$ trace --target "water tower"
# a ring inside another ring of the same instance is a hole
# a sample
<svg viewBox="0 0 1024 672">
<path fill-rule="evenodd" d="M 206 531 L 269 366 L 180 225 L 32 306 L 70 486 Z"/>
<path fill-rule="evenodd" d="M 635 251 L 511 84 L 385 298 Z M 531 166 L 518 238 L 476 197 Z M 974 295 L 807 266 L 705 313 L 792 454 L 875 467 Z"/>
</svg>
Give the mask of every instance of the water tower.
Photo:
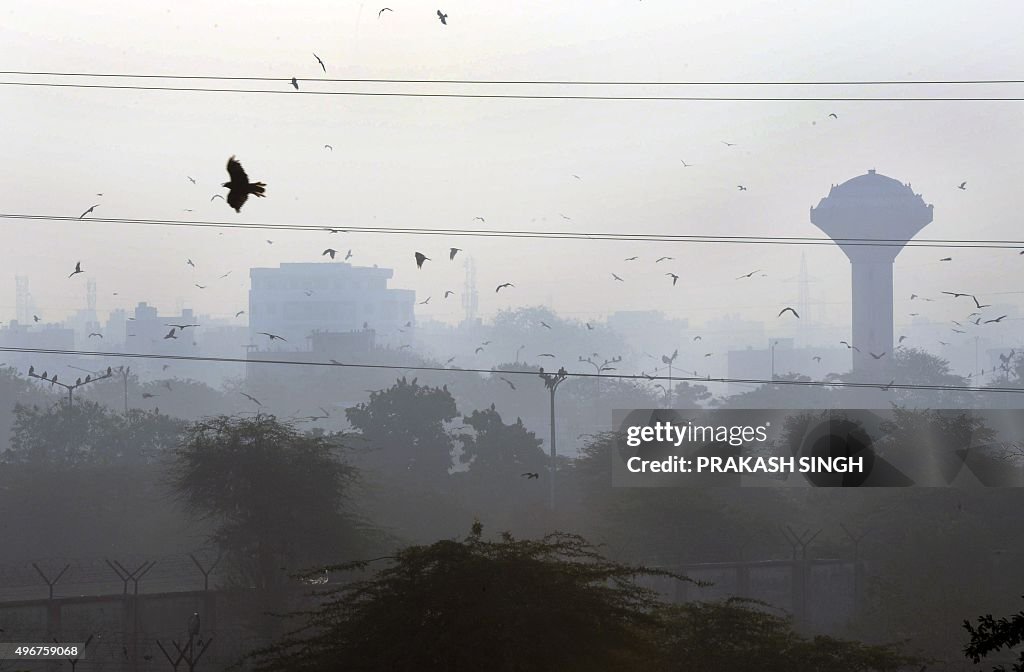
<svg viewBox="0 0 1024 672">
<path fill-rule="evenodd" d="M 877 173 L 872 169 L 839 185 L 833 185 L 828 195 L 809 211 L 811 221 L 838 244 L 850 260 L 852 269 L 852 321 L 853 371 L 856 378 L 874 381 L 876 375 L 883 376 L 893 349 L 893 262 L 908 241 L 933 219 L 933 206 L 924 202 L 920 194 L 915 194 L 910 185 Z"/>
</svg>

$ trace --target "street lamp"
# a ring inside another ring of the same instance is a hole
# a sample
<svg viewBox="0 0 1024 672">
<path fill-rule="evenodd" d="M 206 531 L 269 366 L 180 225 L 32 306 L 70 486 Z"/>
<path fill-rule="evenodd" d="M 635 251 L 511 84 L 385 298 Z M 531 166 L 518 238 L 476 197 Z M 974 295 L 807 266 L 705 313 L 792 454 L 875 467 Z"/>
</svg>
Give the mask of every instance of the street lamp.
<svg viewBox="0 0 1024 672">
<path fill-rule="evenodd" d="M 527 345 L 521 345 L 516 351 L 515 363 L 517 364 L 519 363 L 519 359 L 520 353 L 526 346 Z"/>
<path fill-rule="evenodd" d="M 57 385 L 64 388 L 68 391 L 68 406 L 69 412 L 72 407 L 73 401 L 73 391 L 78 388 L 111 377 L 112 375 L 112 369 L 108 367 L 105 374 L 96 378 L 92 378 L 91 375 L 87 375 L 85 379 L 78 378 L 74 384 L 67 384 L 59 382 L 57 374 L 53 374 L 52 378 L 48 378 L 45 370 L 42 375 L 34 373 L 34 366 L 30 366 L 28 373 L 29 377 L 43 380 L 53 385 Z"/>
<path fill-rule="evenodd" d="M 556 453 L 555 400 L 555 393 L 558 385 L 568 377 L 568 372 L 561 366 L 556 374 L 546 373 L 541 366 L 539 373 L 550 393 L 550 455 L 551 459 L 550 478 L 550 507 L 553 512 L 555 508 L 555 487 Z"/>
<path fill-rule="evenodd" d="M 581 355 L 577 361 L 587 363 L 594 367 L 597 374 L 596 387 L 596 392 L 595 396 L 599 396 L 600 386 L 599 388 L 601 374 L 606 371 L 616 370 L 614 369 L 616 368 L 609 365 L 623 361 L 621 356 L 617 356 L 611 359 L 605 359 L 600 365 L 590 357 L 585 358 Z M 597 356 L 595 352 L 595 357 Z"/>
</svg>

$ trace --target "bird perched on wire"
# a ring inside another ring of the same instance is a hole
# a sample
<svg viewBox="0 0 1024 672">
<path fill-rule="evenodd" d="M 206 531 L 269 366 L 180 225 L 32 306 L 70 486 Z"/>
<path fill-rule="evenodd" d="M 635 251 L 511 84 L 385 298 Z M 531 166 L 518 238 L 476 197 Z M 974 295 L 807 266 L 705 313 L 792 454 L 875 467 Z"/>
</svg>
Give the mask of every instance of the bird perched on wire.
<svg viewBox="0 0 1024 672">
<path fill-rule="evenodd" d="M 226 168 L 231 179 L 221 186 L 228 188 L 229 192 L 226 201 L 238 213 L 250 194 L 260 197 L 265 197 L 265 189 L 266 185 L 262 182 L 250 182 L 248 176 L 235 156 L 230 156 Z"/>
</svg>

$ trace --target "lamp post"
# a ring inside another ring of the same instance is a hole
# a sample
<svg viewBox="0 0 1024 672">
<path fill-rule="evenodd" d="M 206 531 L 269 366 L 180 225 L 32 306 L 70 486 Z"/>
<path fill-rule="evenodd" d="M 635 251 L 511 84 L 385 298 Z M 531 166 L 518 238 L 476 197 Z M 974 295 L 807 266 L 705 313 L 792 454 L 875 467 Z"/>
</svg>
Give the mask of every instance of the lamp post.
<svg viewBox="0 0 1024 672">
<path fill-rule="evenodd" d="M 517 364 L 519 363 L 519 359 L 520 353 L 526 346 L 527 345 L 522 345 L 516 350 L 515 363 Z"/>
<path fill-rule="evenodd" d="M 587 363 L 594 367 L 597 374 L 596 385 L 596 391 L 595 396 L 599 396 L 600 387 L 600 377 L 602 373 L 606 371 L 615 370 L 611 365 L 622 361 L 622 356 L 617 356 L 611 359 L 605 359 L 600 365 L 590 357 L 585 358 L 581 355 L 578 359 L 579 362 Z M 593 353 L 593 357 L 598 357 L 597 353 Z"/>
<path fill-rule="evenodd" d="M 555 414 L 555 393 L 558 385 L 568 377 L 568 372 L 561 366 L 556 374 L 546 373 L 541 367 L 539 373 L 550 393 L 550 455 L 551 459 L 550 476 L 550 499 L 549 504 L 552 511 L 555 509 L 555 484 L 556 460 L 556 437 Z"/>
<path fill-rule="evenodd" d="M 770 345 L 771 361 L 771 367 L 770 380 L 774 383 L 775 375 L 775 348 L 778 342 L 777 340 L 773 340 Z"/>
<path fill-rule="evenodd" d="M 112 370 L 109 366 L 104 375 L 94 378 L 88 374 L 84 380 L 80 378 L 73 384 L 67 384 L 59 382 L 57 374 L 49 378 L 46 371 L 41 375 L 35 373 L 33 365 L 29 367 L 28 377 L 44 380 L 52 385 L 57 385 L 64 388 L 68 391 L 68 410 L 71 410 L 73 402 L 73 391 L 78 388 L 104 379 L 112 377 Z"/>
</svg>

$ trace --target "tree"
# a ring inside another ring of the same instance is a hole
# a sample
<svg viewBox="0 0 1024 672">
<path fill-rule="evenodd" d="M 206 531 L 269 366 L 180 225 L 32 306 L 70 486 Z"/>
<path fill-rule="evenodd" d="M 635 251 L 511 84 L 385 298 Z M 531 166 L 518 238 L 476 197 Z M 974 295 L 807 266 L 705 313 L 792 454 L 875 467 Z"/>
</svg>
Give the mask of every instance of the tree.
<svg viewBox="0 0 1024 672">
<path fill-rule="evenodd" d="M 923 661 L 904 655 L 893 645 L 870 645 L 823 636 L 808 639 L 795 632 L 790 618 L 767 611 L 768 605 L 752 600 L 733 598 L 719 602 L 696 602 L 668 607 L 663 612 L 663 631 L 660 638 L 668 661 L 665 672 L 702 672 L 706 670 L 728 670 L 732 672 L 882 672 L 895 671 Z"/>
<path fill-rule="evenodd" d="M 546 470 L 548 461 L 541 447 L 543 442 L 532 432 L 527 430 L 519 418 L 514 424 L 505 424 L 493 404 L 487 409 L 475 411 L 464 419 L 464 424 L 474 430 L 473 434 L 460 434 L 464 449 L 459 459 L 463 463 L 469 465 L 471 473 L 484 480 L 518 478 L 523 472 L 537 472 Z"/>
<path fill-rule="evenodd" d="M 645 635 L 656 625 L 656 594 L 635 584 L 637 576 L 672 574 L 608 561 L 579 535 L 552 533 L 538 540 L 519 540 L 506 533 L 497 541 L 485 540 L 478 522 L 467 538 L 405 548 L 389 558 L 390 565 L 371 576 L 322 593 L 323 601 L 315 610 L 294 615 L 302 621 L 283 641 L 256 653 L 257 670 L 350 670 L 354 672 L 453 672 L 491 670 L 496 672 L 587 671 L 640 669 L 653 663 L 654 652 Z M 365 570 L 368 563 L 350 563 L 331 570 Z"/>
<path fill-rule="evenodd" d="M 70 467 L 88 464 L 93 466 L 137 464 L 154 462 L 177 444 L 184 427 L 184 422 L 155 411 L 131 410 L 126 417 L 94 402 L 80 399 L 70 408 L 63 404 L 46 407 L 16 405 L 10 447 L 4 461 Z"/>
<path fill-rule="evenodd" d="M 213 539 L 224 550 L 235 582 L 262 589 L 280 587 L 289 573 L 324 564 L 329 558 L 358 549 L 364 529 L 359 520 L 346 509 L 349 489 L 356 476 L 355 469 L 340 459 L 338 442 L 334 437 L 299 433 L 294 427 L 271 416 L 258 415 L 251 418 L 219 416 L 191 424 L 171 466 L 171 484 L 191 512 L 216 523 Z"/>
<path fill-rule="evenodd" d="M 969 621 L 965 620 L 962 626 L 970 633 L 971 640 L 964 650 L 965 655 L 976 664 L 993 653 L 1005 649 L 1009 650 L 1024 643 L 1024 610 L 1008 618 L 1004 617 L 996 619 L 990 614 L 979 617 L 977 626 L 973 626 Z M 1024 672 L 1024 650 L 1022 650 L 1011 668 L 1011 672 Z M 993 672 L 1006 672 L 1006 668 L 1000 664 L 992 668 Z"/>
<path fill-rule="evenodd" d="M 440 388 L 418 385 L 416 377 L 409 382 L 403 377 L 388 389 L 371 393 L 368 401 L 346 410 L 347 419 L 366 441 L 373 453 L 366 458 L 366 464 L 380 469 L 389 475 L 420 486 L 441 487 L 447 480 L 452 464 L 453 441 L 445 426 L 459 415 L 453 398 L 446 386 Z"/>
</svg>

